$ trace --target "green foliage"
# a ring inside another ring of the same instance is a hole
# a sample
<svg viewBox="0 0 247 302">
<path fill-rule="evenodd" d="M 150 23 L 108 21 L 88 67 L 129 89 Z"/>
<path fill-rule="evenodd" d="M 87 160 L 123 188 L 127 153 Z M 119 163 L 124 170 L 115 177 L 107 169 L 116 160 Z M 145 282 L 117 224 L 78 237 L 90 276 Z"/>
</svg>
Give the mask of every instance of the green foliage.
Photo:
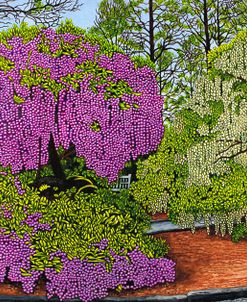
<svg viewBox="0 0 247 302">
<path fill-rule="evenodd" d="M 101 37 L 96 34 L 93 34 L 87 33 L 84 38 L 85 38 L 84 41 L 87 42 L 88 42 L 93 45 L 100 45 L 100 48 L 98 52 L 96 53 L 100 55 L 103 54 L 107 55 L 109 57 L 113 57 L 111 56 L 115 53 L 120 53 L 124 54 L 124 51 L 119 47 L 118 46 L 108 42 L 108 41 Z"/>
<path fill-rule="evenodd" d="M 149 57 L 145 56 L 147 57 L 139 56 L 132 56 L 131 58 L 134 63 L 135 63 L 136 67 L 139 66 L 137 67 L 142 67 L 147 66 L 154 70 L 155 70 L 155 64 L 151 61 Z"/>
<path fill-rule="evenodd" d="M 64 34 L 69 33 L 73 35 L 84 35 L 86 31 L 83 29 L 74 25 L 72 19 L 67 19 L 66 17 L 65 21 L 61 21 L 61 24 L 56 29 L 56 33 L 59 34 Z"/>
<path fill-rule="evenodd" d="M 79 191 L 75 193 L 73 189 L 58 193 L 52 201 L 39 195 L 45 188 L 41 187 L 37 189 L 30 188 L 28 184 L 33 180 L 34 175 L 31 171 L 20 173 L 20 179 L 22 184 L 22 188 L 26 188 L 26 193 L 19 195 L 14 184 L 14 177 L 10 173 L 6 176 L 0 174 L 0 206 L 3 205 L 11 212 L 13 218 L 6 218 L 0 215 L 0 228 L 6 229 L 5 234 L 15 231 L 19 237 L 22 237 L 26 231 L 30 236 L 30 242 L 26 242 L 35 249 L 35 253 L 31 258 L 31 266 L 30 270 L 34 269 L 43 271 L 45 267 L 54 267 L 57 271 L 61 270 L 62 266 L 59 258 L 52 261 L 49 258 L 50 253 L 60 250 L 66 253 L 69 259 L 76 257 L 97 263 L 103 261 L 107 258 L 111 259 L 110 248 L 122 255 L 126 255 L 128 251 L 132 250 L 138 245 L 141 251 L 150 257 L 161 257 L 168 252 L 168 246 L 162 241 L 142 233 L 149 227 L 150 219 L 143 209 L 130 198 L 128 191 L 124 191 L 120 193 L 114 193 L 109 189 L 104 188 L 99 190 L 95 193 L 90 195 Z M 32 235 L 32 227 L 21 223 L 28 215 L 37 212 L 42 213 L 42 218 L 39 219 L 39 223 L 45 223 L 51 225 L 51 231 L 38 230 L 36 234 Z M 103 251 L 93 244 L 100 242 L 103 238 L 107 238 L 109 242 L 107 249 Z M 23 271 L 23 274 L 29 274 L 29 271 Z M 109 270 L 111 267 L 111 261 L 108 265 Z M 26 206 L 27 213 L 23 210 Z"/>
<path fill-rule="evenodd" d="M 93 121 L 93 123 L 91 125 L 91 129 L 96 132 L 99 132 L 101 129 L 100 125 L 98 121 Z"/>
<path fill-rule="evenodd" d="M 13 99 L 16 104 L 21 104 L 21 103 L 25 102 L 25 99 L 22 98 L 15 94 Z"/>
<path fill-rule="evenodd" d="M 87 179 L 92 181 L 95 186 L 102 188 L 110 189 L 110 187 L 106 178 L 101 177 L 97 176 L 94 170 L 90 170 L 86 168 L 85 161 L 86 160 L 82 157 L 77 157 L 75 156 L 68 159 L 62 159 L 61 162 L 63 169 L 64 172 L 67 179 L 72 178 L 80 177 L 84 177 Z M 44 166 L 46 167 L 42 167 L 41 173 L 41 177 L 54 175 L 50 166 Z M 64 150 L 61 146 L 60 148 L 59 146 L 58 153 L 61 154 L 65 151 Z"/>
<path fill-rule="evenodd" d="M 186 186 L 185 184 L 181 184 L 180 188 L 170 202 L 169 213 L 172 220 L 180 225 L 194 229 L 194 221 L 200 219 L 203 217 L 208 228 L 209 226 L 209 221 L 207 221 L 209 217 L 214 217 L 216 226 L 216 232 L 217 234 L 220 230 L 223 236 L 226 231 L 226 226 L 229 233 L 232 233 L 233 224 L 235 220 L 240 220 L 242 216 L 246 216 L 247 212 L 247 202 L 245 186 L 247 185 L 247 170 L 232 164 L 232 173 L 223 175 L 220 177 L 212 176 L 212 184 L 207 186 L 203 185 L 200 186 L 196 185 Z"/>
<path fill-rule="evenodd" d="M 14 62 L 12 62 L 12 61 L 5 58 L 1 56 L 0 59 L 0 70 L 4 71 L 5 75 L 6 73 L 6 72 L 16 67 L 15 66 Z"/>
<path fill-rule="evenodd" d="M 194 113 L 187 111 L 182 111 L 175 122 L 173 127 L 165 126 L 165 135 L 156 153 L 150 156 L 145 160 L 139 160 L 137 164 L 137 179 L 139 180 L 131 185 L 131 192 L 136 200 L 149 212 L 153 213 L 166 211 L 170 197 L 176 193 L 178 189 L 174 184 L 179 179 L 185 179 L 188 175 L 188 166 L 185 159 L 187 149 L 197 140 L 199 136 L 196 129 L 200 122 L 199 117 Z M 184 126 L 179 122 L 183 117 L 186 122 Z"/>
<path fill-rule="evenodd" d="M 181 112 L 176 114 L 173 125 L 166 127 L 163 140 L 156 154 L 143 161 L 139 161 L 137 175 L 138 181 L 130 188 L 135 199 L 139 202 L 149 211 L 154 212 L 167 211 L 172 221 L 183 227 L 188 227 L 195 231 L 194 221 L 203 217 L 209 232 L 210 219 L 214 217 L 216 234 L 220 231 L 223 236 L 228 231 L 231 235 L 235 221 L 240 222 L 241 218 L 247 215 L 247 200 L 246 196 L 247 174 L 246 151 L 246 97 L 246 71 L 244 67 L 246 63 L 246 34 L 241 34 L 240 38 L 236 38 L 231 46 L 214 63 L 215 73 L 209 76 L 205 76 L 198 80 L 196 90 Z"/>
<path fill-rule="evenodd" d="M 120 80 L 116 83 L 112 82 L 108 82 L 108 86 L 109 85 L 106 89 L 106 92 L 104 97 L 106 101 L 107 100 L 110 98 L 117 98 L 117 97 L 121 98 L 124 94 L 135 95 L 139 95 L 138 93 L 133 91 L 133 90 L 128 84 L 128 83 L 122 80 Z M 119 105 L 122 110 L 131 108 L 129 104 L 127 107 L 126 109 L 126 103 L 122 101 Z M 123 103 L 125 103 L 125 106 L 123 106 Z"/>
<path fill-rule="evenodd" d="M 53 53 L 50 49 L 50 43 L 51 41 L 47 38 L 45 34 L 41 34 L 41 40 L 39 44 L 38 45 L 38 49 L 40 52 L 48 54 L 55 58 L 60 57 L 63 55 L 66 55 L 71 57 L 74 58 L 78 57 L 78 54 L 75 53 L 75 50 L 79 49 L 80 47 L 83 48 L 82 41 L 82 37 L 80 36 L 72 42 L 68 43 L 65 42 L 63 38 L 60 38 L 59 41 L 59 49 L 54 52 Z M 72 27 L 71 31 L 74 32 L 75 32 Z"/>
<path fill-rule="evenodd" d="M 89 33 L 95 35 L 104 39 L 110 44 L 115 45 L 118 47 L 122 47 L 124 43 L 121 39 L 121 34 L 127 29 L 128 25 L 127 17 L 130 15 L 130 9 L 129 5 L 126 1 L 122 0 L 102 0 L 99 4 L 97 11 L 97 15 L 94 26 L 90 28 Z"/>
<path fill-rule="evenodd" d="M 70 76 L 70 75 L 62 80 L 72 85 L 74 82 L 87 74 L 93 75 L 93 77 L 90 81 L 90 88 L 94 93 L 98 93 L 98 87 L 107 84 L 106 91 L 104 95 L 104 99 L 107 100 L 110 98 L 121 98 L 125 94 L 131 94 L 138 95 L 138 93 L 134 92 L 132 88 L 128 84 L 126 81 L 120 80 L 116 82 L 111 81 L 113 72 L 104 68 L 99 67 L 96 63 L 91 61 L 88 61 L 76 66 L 76 68 L 81 71 L 80 76 L 76 75 Z"/>
<path fill-rule="evenodd" d="M 234 226 L 231 238 L 233 242 L 237 243 L 238 242 L 243 239 L 247 239 L 247 227 L 246 223 L 241 223 L 239 224 L 235 226 Z"/>
<path fill-rule="evenodd" d="M 229 43 L 223 44 L 218 47 L 216 47 L 209 52 L 208 57 L 208 61 L 211 63 L 212 67 L 213 68 L 215 61 L 221 57 L 223 53 L 227 52 L 233 49 L 236 44 L 242 41 L 245 43 L 245 42 L 247 38 L 247 30 L 242 30 L 244 31 L 239 32 Z"/>
<path fill-rule="evenodd" d="M 27 43 L 34 39 L 36 37 L 37 37 L 40 32 L 40 29 L 45 27 L 29 26 L 27 22 L 22 22 L 19 27 L 15 23 L 12 27 L 5 31 L 0 32 L 0 43 L 11 49 L 13 47 L 8 44 L 8 39 L 10 39 L 13 37 L 19 37 L 23 39 L 23 43 Z"/>
<path fill-rule="evenodd" d="M 21 85 L 26 85 L 29 89 L 34 86 L 39 86 L 50 91 L 54 94 L 55 100 L 59 99 L 58 98 L 59 92 L 66 87 L 62 84 L 50 78 L 50 70 L 45 68 L 38 67 L 34 65 L 34 70 L 33 72 L 28 69 L 24 69 L 20 71 L 21 77 L 22 75 L 21 81 Z"/>
</svg>

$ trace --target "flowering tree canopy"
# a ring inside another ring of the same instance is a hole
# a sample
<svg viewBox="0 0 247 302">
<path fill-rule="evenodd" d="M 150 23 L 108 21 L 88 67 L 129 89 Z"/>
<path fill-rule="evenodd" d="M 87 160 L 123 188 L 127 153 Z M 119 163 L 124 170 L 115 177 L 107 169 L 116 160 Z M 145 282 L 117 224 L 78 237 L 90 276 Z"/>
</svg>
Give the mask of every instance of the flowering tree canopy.
<svg viewBox="0 0 247 302">
<path fill-rule="evenodd" d="M 159 94 L 154 72 L 149 67 L 139 67 L 127 56 L 119 52 L 111 52 L 104 46 L 97 45 L 97 40 L 84 35 L 81 31 L 68 22 L 60 26 L 57 30 L 33 27 L 28 27 L 24 23 L 20 28 L 16 27 L 9 32 L 1 34 L 0 39 L 0 162 L 4 168 L 10 165 L 13 173 L 17 173 L 23 169 L 36 169 L 48 163 L 49 157 L 48 146 L 53 144 L 56 149 L 60 146 L 67 149 L 71 143 L 75 146 L 77 156 L 85 158 L 87 168 L 94 169 L 99 176 L 107 177 L 109 181 L 115 180 L 126 162 L 156 149 L 163 135 L 162 112 L 163 100 Z"/>
<path fill-rule="evenodd" d="M 196 132 L 200 135 L 200 141 L 192 146 L 188 151 L 187 155 L 189 172 L 188 185 L 193 183 L 198 184 L 207 185 L 211 183 L 211 177 L 215 175 L 219 176 L 232 171 L 227 162 L 231 160 L 247 168 L 247 72 L 246 68 L 247 60 L 247 31 L 243 31 L 233 39 L 230 43 L 217 48 L 209 54 L 209 59 L 212 65 L 209 75 L 202 78 L 197 82 L 197 88 L 192 98 L 187 104 L 185 108 L 191 110 L 199 116 L 201 120 Z M 184 123 L 178 122 L 182 128 Z"/>
<path fill-rule="evenodd" d="M 166 125 L 164 137 L 156 153 L 150 156 L 144 161 L 138 162 L 137 177 L 138 181 L 131 186 L 132 193 L 135 199 L 145 206 L 147 210 L 153 213 L 164 211 L 168 212 L 172 220 L 182 226 L 194 228 L 194 219 L 204 215 L 205 222 L 209 227 L 209 215 L 214 215 L 214 222 L 217 228 L 219 221 L 231 231 L 233 221 L 247 215 L 246 197 L 247 169 L 247 75 L 246 67 L 247 63 L 247 30 L 240 33 L 229 43 L 215 49 L 209 55 L 209 61 L 211 65 L 210 73 L 197 80 L 197 88 L 192 98 L 187 103 L 180 112 L 176 114 L 172 126 Z"/>
</svg>

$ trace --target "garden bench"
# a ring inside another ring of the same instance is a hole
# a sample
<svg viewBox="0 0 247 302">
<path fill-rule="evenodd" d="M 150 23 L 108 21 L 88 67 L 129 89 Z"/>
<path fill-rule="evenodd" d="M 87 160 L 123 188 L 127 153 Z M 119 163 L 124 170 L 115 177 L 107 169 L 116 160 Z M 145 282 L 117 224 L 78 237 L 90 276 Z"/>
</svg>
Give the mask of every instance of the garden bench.
<svg viewBox="0 0 247 302">
<path fill-rule="evenodd" d="M 112 187 L 112 191 L 114 191 L 118 192 L 122 189 L 128 189 L 130 186 L 131 178 L 131 174 L 127 174 L 129 175 L 124 175 L 119 177 L 117 181 Z"/>
</svg>

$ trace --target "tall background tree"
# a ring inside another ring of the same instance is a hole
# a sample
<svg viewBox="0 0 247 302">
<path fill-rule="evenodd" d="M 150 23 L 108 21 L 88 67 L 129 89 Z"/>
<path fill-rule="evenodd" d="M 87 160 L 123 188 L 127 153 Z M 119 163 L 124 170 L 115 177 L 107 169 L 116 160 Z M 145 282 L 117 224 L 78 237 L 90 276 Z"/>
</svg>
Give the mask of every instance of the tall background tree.
<svg viewBox="0 0 247 302">
<path fill-rule="evenodd" d="M 148 57 L 155 65 L 157 79 L 159 83 L 160 92 L 164 97 L 166 101 L 165 112 L 168 113 L 173 109 L 174 112 L 184 104 L 193 94 L 195 80 L 210 68 L 207 61 L 207 55 L 211 49 L 224 43 L 228 43 L 231 38 L 240 30 L 245 29 L 247 22 L 247 18 L 244 13 L 247 9 L 247 2 L 238 0 L 168 0 L 164 1 L 156 0 L 117 1 L 107 0 L 102 0 L 98 9 L 94 27 L 91 30 L 99 33 L 113 43 L 116 43 L 124 49 L 130 55 L 139 55 L 143 57 Z"/>
<path fill-rule="evenodd" d="M 79 10 L 82 4 L 79 0 L 30 0 L 25 1 L 11 0 L 0 0 L 0 27 L 5 28 L 13 24 L 13 22 L 18 23 L 25 21 L 33 21 L 37 25 L 43 25 L 49 27 L 53 27 L 59 25 L 61 19 L 66 12 L 73 12 Z"/>
<path fill-rule="evenodd" d="M 210 68 L 210 65 L 208 61 L 208 53 L 215 47 L 227 43 L 237 34 L 239 30 L 245 29 L 247 22 L 247 18 L 244 13 L 247 9 L 247 1 L 231 0 L 193 0 L 191 1 L 179 0 L 180 12 L 180 19 L 183 25 L 181 33 L 181 47 L 177 50 L 179 65 L 178 73 L 175 75 L 179 77 L 177 83 L 179 89 L 176 90 L 183 96 L 182 101 L 180 104 L 186 102 L 193 94 L 195 82 L 203 73 L 207 73 Z"/>
<path fill-rule="evenodd" d="M 172 6 L 169 0 L 162 1 L 156 0 L 142 1 L 144 0 L 126 1 L 120 0 L 116 1 L 108 0 L 103 0 L 100 4 L 97 13 L 94 26 L 91 31 L 99 33 L 109 41 L 121 47 L 130 55 L 137 55 L 148 58 L 156 65 L 156 74 L 159 84 L 160 91 L 164 90 L 166 84 L 170 79 L 175 69 L 174 62 L 174 52 L 178 43 L 179 33 L 182 29 L 179 19 L 177 1 L 174 0 Z"/>
<path fill-rule="evenodd" d="M 100 2 L 97 10 L 97 14 L 94 22 L 94 26 L 89 30 L 92 32 L 99 35 L 104 37 L 107 41 L 120 47 L 125 48 L 121 40 L 121 36 L 127 27 L 128 23 L 126 18 L 129 16 L 129 5 L 123 0 L 104 0 Z"/>
</svg>

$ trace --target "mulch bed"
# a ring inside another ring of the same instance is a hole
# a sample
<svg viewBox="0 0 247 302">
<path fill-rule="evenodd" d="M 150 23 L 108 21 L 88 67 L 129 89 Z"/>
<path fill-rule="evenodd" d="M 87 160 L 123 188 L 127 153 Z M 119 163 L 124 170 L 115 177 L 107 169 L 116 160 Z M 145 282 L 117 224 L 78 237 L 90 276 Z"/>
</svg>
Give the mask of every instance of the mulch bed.
<svg viewBox="0 0 247 302">
<path fill-rule="evenodd" d="M 189 231 L 183 231 L 158 234 L 154 236 L 166 240 L 171 248 L 167 258 L 173 259 L 176 263 L 176 282 L 168 285 L 158 285 L 152 288 L 145 288 L 141 290 L 133 291 L 124 291 L 120 294 L 110 293 L 111 296 L 121 296 L 127 297 L 153 295 L 167 295 L 186 294 L 190 291 L 214 288 L 226 288 L 243 286 L 247 286 L 247 241 L 243 241 L 238 244 L 231 242 L 229 235 L 223 237 L 220 235 L 208 235 L 206 230 L 197 230 L 194 235 Z M 10 282 L 6 282 L 0 285 L 0 295 L 27 295 L 22 291 L 21 286 Z M 46 295 L 44 280 L 40 280 L 33 295 Z"/>
</svg>

